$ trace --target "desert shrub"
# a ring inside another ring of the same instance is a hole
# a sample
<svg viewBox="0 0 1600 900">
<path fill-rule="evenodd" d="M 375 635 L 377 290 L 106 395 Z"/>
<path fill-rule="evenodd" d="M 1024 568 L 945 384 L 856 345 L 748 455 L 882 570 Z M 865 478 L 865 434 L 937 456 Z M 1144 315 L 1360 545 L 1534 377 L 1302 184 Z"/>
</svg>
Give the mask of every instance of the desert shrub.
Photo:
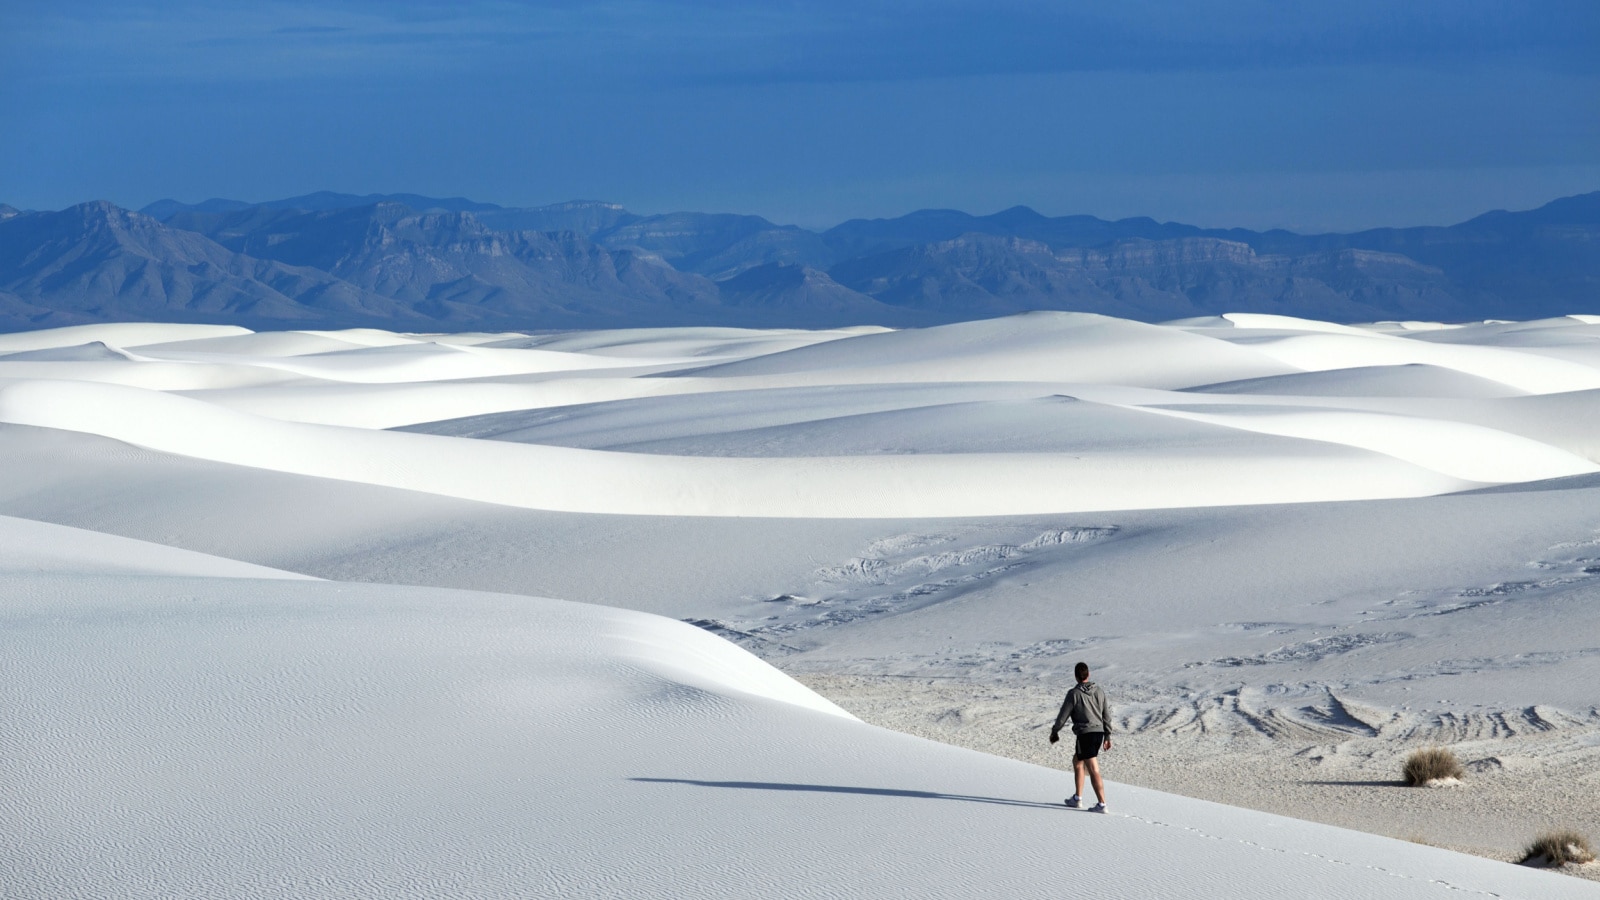
<svg viewBox="0 0 1600 900">
<path fill-rule="evenodd" d="M 1408 785 L 1417 786 L 1425 785 L 1434 780 L 1454 778 L 1459 779 L 1464 776 L 1464 770 L 1457 757 L 1452 751 L 1442 748 L 1428 748 L 1415 751 L 1407 757 L 1403 767 L 1404 780 Z"/>
<path fill-rule="evenodd" d="M 1521 863 L 1550 866 L 1560 866 L 1568 864 L 1581 864 L 1595 861 L 1594 852 L 1585 837 L 1570 828 L 1542 833 L 1526 850 Z"/>
</svg>

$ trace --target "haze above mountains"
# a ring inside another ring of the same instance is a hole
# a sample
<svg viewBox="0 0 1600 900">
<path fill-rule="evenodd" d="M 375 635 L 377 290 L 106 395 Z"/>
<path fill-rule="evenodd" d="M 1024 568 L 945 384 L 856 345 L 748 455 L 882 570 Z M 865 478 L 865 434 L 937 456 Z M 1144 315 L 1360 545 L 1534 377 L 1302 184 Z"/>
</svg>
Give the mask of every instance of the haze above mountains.
<svg viewBox="0 0 1600 900">
<path fill-rule="evenodd" d="M 1151 321 L 1233 312 L 1264 312 L 1339 321 L 1529 319 L 1596 310 L 1600 289 L 1600 192 L 1560 199 L 1528 212 L 1490 212 L 1454 226 L 1375 229 L 1351 234 L 1303 235 L 1281 230 L 1208 229 L 1144 218 L 1108 221 L 1089 216 L 1047 217 L 1021 206 L 983 217 L 952 210 L 924 210 L 894 219 L 853 220 L 819 233 L 749 215 L 683 212 L 642 216 L 610 203 L 576 201 L 531 209 L 404 194 L 360 196 L 327 192 L 261 203 L 214 199 L 193 205 L 165 199 L 134 212 L 100 200 L 53 212 L 22 211 L 0 204 L 0 330 L 16 330 L 122 320 L 243 324 L 257 329 L 378 325 L 395 330 L 546 329 L 703 324 L 822 327 L 850 324 L 925 325 L 1039 309 L 1078 310 Z"/>
</svg>

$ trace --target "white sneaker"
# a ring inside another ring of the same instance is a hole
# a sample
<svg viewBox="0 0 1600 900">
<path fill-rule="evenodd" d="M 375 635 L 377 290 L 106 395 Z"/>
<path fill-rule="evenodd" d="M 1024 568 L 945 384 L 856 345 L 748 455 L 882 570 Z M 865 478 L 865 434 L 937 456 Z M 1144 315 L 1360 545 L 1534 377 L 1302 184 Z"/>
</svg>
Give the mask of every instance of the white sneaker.
<svg viewBox="0 0 1600 900">
<path fill-rule="evenodd" d="M 1095 806 L 1091 807 L 1088 811 L 1095 813 L 1107 813 L 1105 802 L 1098 802 Z"/>
</svg>

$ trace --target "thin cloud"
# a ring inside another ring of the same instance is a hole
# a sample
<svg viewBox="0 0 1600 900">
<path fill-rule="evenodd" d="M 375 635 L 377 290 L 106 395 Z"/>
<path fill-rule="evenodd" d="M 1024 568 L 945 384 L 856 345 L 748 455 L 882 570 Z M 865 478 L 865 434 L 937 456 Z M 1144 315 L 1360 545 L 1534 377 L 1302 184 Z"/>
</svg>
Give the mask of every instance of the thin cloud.
<svg viewBox="0 0 1600 900">
<path fill-rule="evenodd" d="M 1007 74 L 1109 71 L 1139 72 L 1272 70 L 1318 66 L 1408 65 L 1435 68 L 1497 64 L 1572 72 L 1600 72 L 1600 8 L 1585 0 L 1530 3 L 1505 0 L 1434 0 L 1405 4 L 1359 0 L 1328 7 L 1249 0 L 1218 2 L 1035 3 L 1000 0 L 908 3 L 894 0 L 802 1 L 781 5 L 711 2 L 421 2 L 265 3 L 242 8 L 182 3 L 156 7 L 101 3 L 32 16 L 5 47 L 29 60 L 17 74 L 55 68 L 64 77 L 183 77 L 269 79 L 291 74 L 460 72 L 522 70 L 532 77 L 551 66 L 609 82 L 742 84 L 911 80 Z M 536 45 L 537 59 L 517 51 Z"/>
<path fill-rule="evenodd" d="M 311 26 L 287 26 L 274 29 L 273 33 L 283 35 L 305 35 L 338 34 L 350 32 L 350 28 L 342 26 Z"/>
</svg>

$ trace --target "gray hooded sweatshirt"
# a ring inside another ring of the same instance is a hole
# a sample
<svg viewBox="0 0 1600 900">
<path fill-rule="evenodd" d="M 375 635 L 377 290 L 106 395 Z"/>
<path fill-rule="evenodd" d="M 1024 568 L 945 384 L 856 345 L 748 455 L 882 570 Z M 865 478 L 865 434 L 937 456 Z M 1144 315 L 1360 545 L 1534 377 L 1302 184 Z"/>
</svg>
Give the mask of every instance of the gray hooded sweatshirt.
<svg viewBox="0 0 1600 900">
<path fill-rule="evenodd" d="M 1069 691 L 1054 724 L 1052 733 L 1059 733 L 1070 718 L 1073 735 L 1101 732 L 1110 735 L 1112 728 L 1109 706 L 1104 691 L 1093 681 L 1078 684 Z"/>
</svg>

